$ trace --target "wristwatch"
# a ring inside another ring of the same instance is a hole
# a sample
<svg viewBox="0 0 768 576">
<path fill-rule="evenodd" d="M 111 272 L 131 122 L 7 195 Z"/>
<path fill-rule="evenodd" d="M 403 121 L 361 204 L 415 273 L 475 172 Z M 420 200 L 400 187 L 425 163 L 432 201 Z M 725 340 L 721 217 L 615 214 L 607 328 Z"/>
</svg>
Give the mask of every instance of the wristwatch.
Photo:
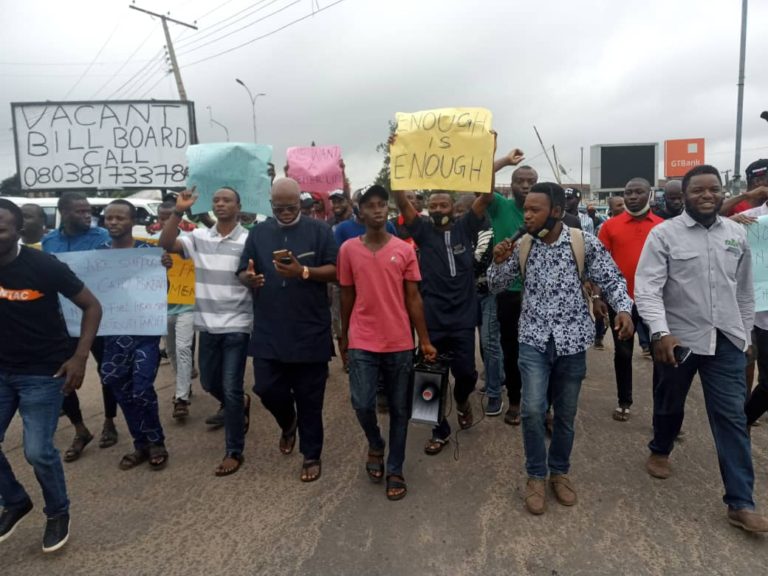
<svg viewBox="0 0 768 576">
<path fill-rule="evenodd" d="M 310 276 L 310 271 L 308 267 L 307 266 L 303 266 L 301 277 L 304 280 L 308 280 Z"/>
<path fill-rule="evenodd" d="M 659 341 L 665 336 L 667 336 L 671 333 L 664 331 L 660 331 L 652 334 L 651 339 L 654 342 Z"/>
</svg>

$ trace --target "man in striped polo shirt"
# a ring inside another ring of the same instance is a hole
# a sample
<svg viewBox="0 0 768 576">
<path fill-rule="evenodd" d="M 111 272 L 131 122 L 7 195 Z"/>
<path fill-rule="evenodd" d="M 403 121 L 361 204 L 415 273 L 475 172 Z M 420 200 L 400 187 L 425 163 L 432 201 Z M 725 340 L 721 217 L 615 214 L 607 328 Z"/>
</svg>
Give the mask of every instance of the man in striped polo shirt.
<svg viewBox="0 0 768 576">
<path fill-rule="evenodd" d="M 243 461 L 244 435 L 248 428 L 250 397 L 243 393 L 243 380 L 253 313 L 250 290 L 242 286 L 235 275 L 248 233 L 237 221 L 241 206 L 239 194 L 232 188 L 221 188 L 213 195 L 213 211 L 217 219 L 216 225 L 209 229 L 197 229 L 187 236 L 177 236 L 178 223 L 185 211 L 192 207 L 197 197 L 193 189 L 182 192 L 177 198 L 174 216 L 167 220 L 158 242 L 166 251 L 176 253 L 193 260 L 195 267 L 195 327 L 200 333 L 199 369 L 202 387 L 222 403 L 226 441 L 226 456 L 214 472 L 218 477 L 236 473 Z"/>
</svg>

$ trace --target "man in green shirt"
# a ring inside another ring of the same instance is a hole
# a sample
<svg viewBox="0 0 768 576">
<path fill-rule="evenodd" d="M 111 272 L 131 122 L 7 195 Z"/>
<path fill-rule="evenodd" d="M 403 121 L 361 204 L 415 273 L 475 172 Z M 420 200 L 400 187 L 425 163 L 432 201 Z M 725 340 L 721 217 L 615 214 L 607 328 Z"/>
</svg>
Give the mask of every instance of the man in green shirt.
<svg viewBox="0 0 768 576">
<path fill-rule="evenodd" d="M 504 292 L 496 296 L 497 316 L 500 328 L 500 337 L 504 360 L 505 383 L 509 399 L 509 406 L 504 419 L 507 424 L 520 425 L 521 378 L 517 364 L 518 356 L 518 327 L 521 310 L 521 296 L 522 284 L 518 279 Z M 538 179 L 538 173 L 530 166 L 522 165 L 515 169 L 512 175 L 511 185 L 513 197 L 508 199 L 496 192 L 489 196 L 486 205 L 486 213 L 490 218 L 493 230 L 493 241 L 494 245 L 511 236 L 523 225 L 523 205 L 528 192 Z M 508 166 L 517 166 L 523 159 L 523 152 L 516 148 L 505 156 L 494 161 L 495 173 Z"/>
</svg>

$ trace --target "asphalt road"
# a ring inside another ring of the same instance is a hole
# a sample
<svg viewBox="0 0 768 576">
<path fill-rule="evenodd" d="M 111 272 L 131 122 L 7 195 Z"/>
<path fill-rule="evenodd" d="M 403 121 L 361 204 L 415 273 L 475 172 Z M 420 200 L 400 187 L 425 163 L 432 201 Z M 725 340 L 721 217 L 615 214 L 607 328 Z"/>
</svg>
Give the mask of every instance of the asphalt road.
<svg viewBox="0 0 768 576">
<path fill-rule="evenodd" d="M 502 418 L 485 418 L 435 458 L 421 452 L 429 428 L 411 425 L 405 471 L 410 493 L 402 502 L 388 502 L 383 485 L 370 484 L 364 471 L 365 441 L 349 403 L 347 378 L 334 360 L 325 401 L 326 440 L 321 480 L 310 484 L 299 483 L 301 455 L 282 456 L 277 449 L 279 430 L 271 417 L 255 400 L 243 469 L 232 477 L 214 478 L 213 469 L 223 455 L 223 431 L 208 431 L 203 421 L 217 407 L 195 381 L 191 418 L 183 425 L 170 419 L 173 390 L 170 366 L 161 366 L 157 384 L 171 459 L 165 471 L 155 472 L 146 467 L 120 472 L 116 463 L 132 446 L 123 420 L 119 416 L 120 443 L 106 450 L 90 444 L 79 461 L 65 465 L 71 502 L 72 525 L 70 542 L 59 554 L 43 555 L 40 550 L 44 522 L 41 492 L 23 456 L 19 418 L 13 422 L 2 447 L 37 506 L 8 541 L 0 545 L 0 572 L 3 576 L 68 575 L 448 575 L 503 574 L 565 575 L 594 574 L 768 574 L 768 537 L 748 535 L 727 524 L 717 461 L 699 386 L 692 387 L 684 428 L 686 433 L 673 454 L 674 476 L 664 482 L 650 478 L 643 469 L 650 429 L 650 360 L 635 357 L 635 403 L 631 421 L 619 424 L 610 417 L 616 402 L 611 350 L 589 352 L 589 368 L 581 397 L 571 475 L 580 496 L 577 506 L 564 509 L 550 494 L 547 514 L 534 518 L 523 509 L 524 475 L 521 428 L 504 425 Z M 753 431 L 757 505 L 768 512 L 768 424 Z M 95 434 L 100 430 L 103 408 L 93 365 L 80 397 L 87 423 Z M 74 430 L 63 417 L 55 440 L 62 451 L 68 446 Z M 481 396 L 472 396 L 477 416 Z M 253 381 L 249 366 L 247 386 Z"/>
</svg>

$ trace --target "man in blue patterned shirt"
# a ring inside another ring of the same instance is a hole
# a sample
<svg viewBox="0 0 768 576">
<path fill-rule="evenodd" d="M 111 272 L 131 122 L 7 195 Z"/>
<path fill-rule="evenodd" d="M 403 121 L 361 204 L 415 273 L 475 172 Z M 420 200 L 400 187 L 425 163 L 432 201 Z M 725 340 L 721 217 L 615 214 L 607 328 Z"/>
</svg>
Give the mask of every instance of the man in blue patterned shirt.
<svg viewBox="0 0 768 576">
<path fill-rule="evenodd" d="M 492 292 L 499 292 L 519 277 L 523 279 L 523 299 L 519 330 L 519 365 L 522 382 L 522 422 L 527 475 L 526 508 L 533 514 L 541 514 L 546 510 L 545 483 L 548 474 L 556 498 L 562 505 L 571 506 L 577 502 L 576 493 L 568 477 L 574 434 L 574 423 L 581 384 L 586 372 L 586 351 L 594 342 L 595 330 L 586 298 L 580 296 L 583 281 L 589 280 L 600 287 L 610 306 L 617 311 L 616 326 L 620 338 L 630 338 L 634 330 L 630 314 L 632 302 L 627 293 L 626 282 L 602 244 L 592 234 L 583 234 L 584 270 L 580 277 L 570 229 L 561 222 L 565 206 L 565 191 L 555 183 L 539 183 L 531 188 L 524 203 L 524 226 L 534 239 L 521 272 L 520 247 L 507 239 L 499 243 L 494 250 L 494 261 L 488 269 L 488 284 Z M 551 381 L 554 410 L 554 426 L 549 454 L 545 445 L 545 415 L 547 408 L 547 390 Z"/>
</svg>

